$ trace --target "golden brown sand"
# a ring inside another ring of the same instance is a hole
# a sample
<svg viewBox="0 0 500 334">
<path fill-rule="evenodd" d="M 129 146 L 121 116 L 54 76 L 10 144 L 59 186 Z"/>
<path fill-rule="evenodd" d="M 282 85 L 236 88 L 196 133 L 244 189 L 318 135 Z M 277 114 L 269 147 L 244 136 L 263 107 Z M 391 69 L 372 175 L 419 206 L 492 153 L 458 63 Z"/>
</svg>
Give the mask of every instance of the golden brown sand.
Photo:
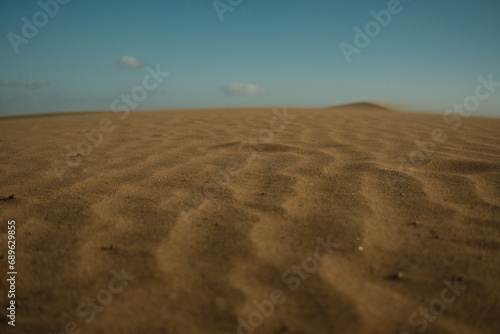
<svg viewBox="0 0 500 334">
<path fill-rule="evenodd" d="M 500 134 L 500 120 L 494 119 L 394 112 L 367 103 L 333 108 L 290 110 L 286 119 L 282 109 L 181 111 L 120 113 L 86 113 L 0 118 L 0 176 L 1 250 L 1 333 L 287 333 L 500 333 Z M 7 324 L 6 260 L 7 222 L 10 218 L 16 220 L 16 328 Z M 88 142 L 81 130 L 91 130 L 98 147 Z"/>
</svg>

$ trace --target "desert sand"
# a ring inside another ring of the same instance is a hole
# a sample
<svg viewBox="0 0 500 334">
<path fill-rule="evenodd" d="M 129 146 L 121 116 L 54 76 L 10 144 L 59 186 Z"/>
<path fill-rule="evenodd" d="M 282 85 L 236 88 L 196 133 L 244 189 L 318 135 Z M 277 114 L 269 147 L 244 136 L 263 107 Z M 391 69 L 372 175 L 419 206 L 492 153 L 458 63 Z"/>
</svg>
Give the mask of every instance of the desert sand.
<svg viewBox="0 0 500 334">
<path fill-rule="evenodd" d="M 460 333 L 500 333 L 500 119 L 393 111 L 367 102 L 336 107 L 312 109 L 256 109 L 73 113 L 0 118 L 1 306 L 0 333 L 222 333 Z M 7 324 L 7 225 L 8 220 L 16 220 L 16 327 Z"/>
</svg>

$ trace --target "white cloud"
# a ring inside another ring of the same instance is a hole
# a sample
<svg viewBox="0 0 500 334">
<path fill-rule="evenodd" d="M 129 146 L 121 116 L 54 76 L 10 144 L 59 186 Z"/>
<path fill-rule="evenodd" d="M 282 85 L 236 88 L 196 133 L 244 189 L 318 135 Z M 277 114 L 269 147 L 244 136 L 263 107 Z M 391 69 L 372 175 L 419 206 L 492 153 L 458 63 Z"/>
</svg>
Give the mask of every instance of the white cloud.
<svg viewBox="0 0 500 334">
<path fill-rule="evenodd" d="M 0 87 L 12 87 L 17 86 L 17 83 L 12 81 L 8 79 L 5 79 L 0 82 Z"/>
<path fill-rule="evenodd" d="M 148 90 L 148 97 L 156 96 L 160 96 L 167 95 L 168 92 L 165 90 L 159 89 L 155 89 L 153 90 Z M 116 92 L 115 96 L 118 97 L 122 95 L 123 94 L 128 95 L 126 94 L 130 94 L 130 89 L 126 90 L 127 89 L 123 89 L 116 91 Z"/>
<path fill-rule="evenodd" d="M 123 56 L 117 60 L 116 63 L 119 67 L 126 68 L 139 68 L 144 66 L 145 65 L 134 57 L 130 56 Z"/>
<path fill-rule="evenodd" d="M 156 89 L 155 90 L 149 91 L 148 92 L 148 96 L 158 96 L 167 95 L 168 92 L 166 90 Z"/>
<path fill-rule="evenodd" d="M 18 83 L 14 81 L 7 79 L 3 79 L 5 80 L 0 81 L 0 87 L 16 87 L 18 86 L 30 89 L 37 89 L 50 86 L 50 82 L 43 80 L 35 80 L 24 83 Z"/>
<path fill-rule="evenodd" d="M 50 86 L 50 83 L 47 81 L 40 80 L 36 81 L 30 81 L 24 84 L 25 87 L 28 88 L 32 89 L 36 89 L 44 87 L 46 87 Z"/>
<path fill-rule="evenodd" d="M 250 83 L 246 84 L 240 83 L 233 83 L 226 86 L 221 89 L 224 94 L 230 96 L 251 96 L 260 94 L 264 92 L 264 89 L 256 85 Z"/>
</svg>

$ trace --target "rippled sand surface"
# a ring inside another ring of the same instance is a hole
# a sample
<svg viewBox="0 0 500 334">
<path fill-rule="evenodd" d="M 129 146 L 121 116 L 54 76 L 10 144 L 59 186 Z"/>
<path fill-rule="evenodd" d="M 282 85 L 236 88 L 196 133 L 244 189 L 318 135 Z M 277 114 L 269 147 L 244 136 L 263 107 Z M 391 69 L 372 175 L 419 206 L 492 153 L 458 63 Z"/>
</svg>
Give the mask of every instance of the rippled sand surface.
<svg viewBox="0 0 500 334">
<path fill-rule="evenodd" d="M 0 323 L 1 333 L 61 333 L 67 327 L 87 333 L 292 333 L 417 333 L 500 333 L 500 292 L 500 119 L 444 117 L 440 115 L 395 112 L 368 103 L 321 109 L 253 109 L 173 111 L 118 113 L 88 113 L 0 118 L 0 202 L 3 264 L 6 258 L 6 220 L 15 218 L 17 230 L 16 328 L 7 325 L 5 284 L 1 284 L 2 319 Z"/>
</svg>

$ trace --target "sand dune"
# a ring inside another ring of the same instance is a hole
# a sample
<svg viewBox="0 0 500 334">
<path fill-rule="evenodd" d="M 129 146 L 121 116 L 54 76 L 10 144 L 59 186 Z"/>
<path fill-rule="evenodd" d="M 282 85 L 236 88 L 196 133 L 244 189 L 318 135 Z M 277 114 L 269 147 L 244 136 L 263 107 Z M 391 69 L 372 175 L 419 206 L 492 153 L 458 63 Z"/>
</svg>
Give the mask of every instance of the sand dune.
<svg viewBox="0 0 500 334">
<path fill-rule="evenodd" d="M 6 244 L 6 219 L 15 219 L 17 226 L 17 300 L 16 328 L 10 327 L 2 311 L 1 333 L 59 333 L 80 330 L 84 333 L 397 333 L 500 333 L 500 294 L 497 287 L 500 274 L 500 120 L 481 118 L 445 118 L 441 115 L 396 112 L 368 102 L 320 109 L 258 109 L 134 112 L 127 115 L 107 112 L 0 118 L 0 201 L 2 245 Z M 3 285 L 0 301 L 7 306 Z"/>
</svg>

